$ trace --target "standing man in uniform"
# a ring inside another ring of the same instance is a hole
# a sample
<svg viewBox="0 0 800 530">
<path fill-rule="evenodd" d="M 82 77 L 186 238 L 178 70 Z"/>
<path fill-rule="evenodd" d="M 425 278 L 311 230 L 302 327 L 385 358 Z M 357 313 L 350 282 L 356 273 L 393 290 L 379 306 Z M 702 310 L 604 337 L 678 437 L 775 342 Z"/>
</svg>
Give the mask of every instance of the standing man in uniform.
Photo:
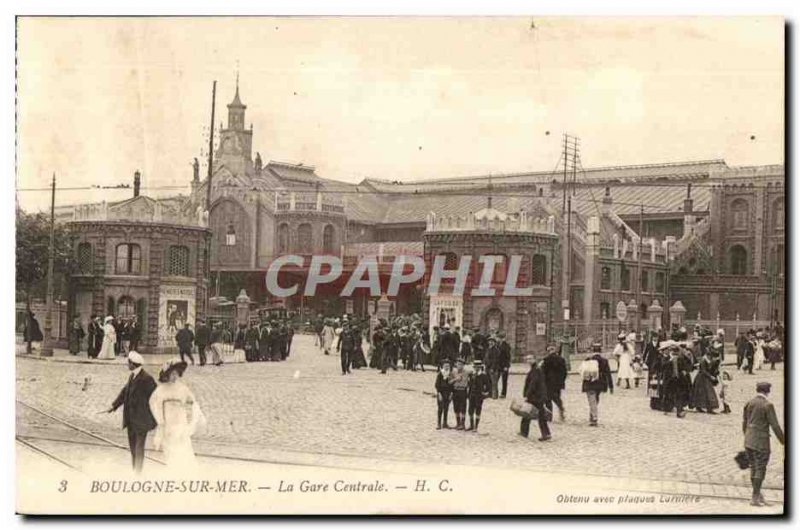
<svg viewBox="0 0 800 530">
<path fill-rule="evenodd" d="M 761 382 L 756 385 L 757 395 L 744 406 L 743 423 L 744 443 L 751 473 L 752 494 L 751 505 L 762 506 L 766 505 L 761 489 L 770 455 L 770 427 L 781 444 L 785 445 L 785 437 L 778 421 L 774 406 L 768 399 L 771 388 L 771 384 L 767 382 Z"/>
<path fill-rule="evenodd" d="M 355 348 L 355 344 L 352 330 L 349 324 L 345 324 L 339 336 L 339 340 L 337 344 L 337 349 L 340 353 L 341 363 L 342 375 L 346 375 L 351 373 L 350 369 L 351 359 Z"/>
</svg>

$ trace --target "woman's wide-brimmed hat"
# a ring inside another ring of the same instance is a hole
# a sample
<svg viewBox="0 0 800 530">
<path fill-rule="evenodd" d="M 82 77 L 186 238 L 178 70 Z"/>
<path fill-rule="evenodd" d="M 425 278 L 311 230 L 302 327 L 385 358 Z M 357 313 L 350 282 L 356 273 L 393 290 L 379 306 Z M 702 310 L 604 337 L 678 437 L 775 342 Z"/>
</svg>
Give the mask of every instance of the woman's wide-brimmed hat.
<svg viewBox="0 0 800 530">
<path fill-rule="evenodd" d="M 108 322 L 113 320 L 115 318 L 112 316 L 106 316 L 104 320 L 104 322 Z"/>
<path fill-rule="evenodd" d="M 164 382 L 168 381 L 170 376 L 171 372 L 176 371 L 180 377 L 185 371 L 187 367 L 187 363 L 178 359 L 174 359 L 164 363 L 161 368 L 159 374 L 158 378 L 160 382 Z"/>
</svg>

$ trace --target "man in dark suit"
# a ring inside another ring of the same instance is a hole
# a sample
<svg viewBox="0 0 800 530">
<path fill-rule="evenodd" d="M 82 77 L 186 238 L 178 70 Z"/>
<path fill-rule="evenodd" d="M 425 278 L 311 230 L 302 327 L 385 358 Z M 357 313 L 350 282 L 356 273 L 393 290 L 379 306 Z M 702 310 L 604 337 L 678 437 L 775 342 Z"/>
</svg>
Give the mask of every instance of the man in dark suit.
<svg viewBox="0 0 800 530">
<path fill-rule="evenodd" d="M 530 370 L 526 377 L 523 393 L 524 399 L 538 409 L 538 424 L 541 435 L 538 441 L 546 441 L 551 439 L 551 435 L 548 424 L 546 407 L 547 399 L 547 389 L 544 376 L 537 364 L 533 355 L 527 355 L 526 360 L 530 365 Z M 520 426 L 520 435 L 527 438 L 529 432 L 531 419 L 523 417 Z"/>
<path fill-rule="evenodd" d="M 559 355 L 558 350 L 554 344 L 547 347 L 548 355 L 543 361 L 542 368 L 548 393 L 548 400 L 551 408 L 554 412 L 553 405 L 558 406 L 560 419 L 564 422 L 565 416 L 564 406 L 561 397 L 561 391 L 564 389 L 567 376 L 567 369 L 565 359 Z"/>
<path fill-rule="evenodd" d="M 157 385 L 153 378 L 142 369 L 143 361 L 142 356 L 134 351 L 128 353 L 128 367 L 131 372 L 128 381 L 110 407 L 106 412 L 110 414 L 123 405 L 123 428 L 128 430 L 129 445 L 132 456 L 133 467 L 136 472 L 141 472 L 143 466 L 145 443 L 148 432 L 156 427 L 156 422 L 150 410 L 149 400 Z"/>
<path fill-rule="evenodd" d="M 752 496 L 751 505 L 758 506 L 766 505 L 761 489 L 770 455 L 770 427 L 775 434 L 781 444 L 785 444 L 785 437 L 778 421 L 774 406 L 768 399 L 772 384 L 765 382 L 761 382 L 756 385 L 757 395 L 745 405 L 743 415 L 743 428 L 745 447 L 751 471 Z"/>
<path fill-rule="evenodd" d="M 203 319 L 198 319 L 195 332 L 194 340 L 198 350 L 199 362 L 200 366 L 204 366 L 206 363 L 206 348 L 209 343 L 210 333 L 209 329 Z"/>
<path fill-rule="evenodd" d="M 508 379 L 511 363 L 511 347 L 504 332 L 498 332 L 499 344 L 498 346 L 500 355 L 499 356 L 500 384 L 501 382 L 500 398 L 506 398 L 508 385 Z"/>
</svg>

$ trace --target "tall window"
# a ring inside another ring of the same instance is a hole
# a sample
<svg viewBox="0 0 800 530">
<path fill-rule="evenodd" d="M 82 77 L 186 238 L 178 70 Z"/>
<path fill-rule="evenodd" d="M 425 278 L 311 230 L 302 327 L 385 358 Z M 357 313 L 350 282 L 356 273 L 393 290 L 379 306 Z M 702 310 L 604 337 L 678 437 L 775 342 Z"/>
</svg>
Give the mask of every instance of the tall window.
<svg viewBox="0 0 800 530">
<path fill-rule="evenodd" d="M 121 297 L 118 302 L 117 307 L 117 313 L 115 316 L 122 318 L 128 318 L 134 316 L 136 313 L 136 305 L 134 299 L 131 297 L 126 295 Z"/>
<path fill-rule="evenodd" d="M 171 246 L 169 249 L 168 260 L 169 258 L 168 267 L 168 274 L 178 276 L 189 276 L 189 251 L 188 247 L 182 246 Z"/>
<path fill-rule="evenodd" d="M 772 213 L 773 211 L 773 230 L 784 230 L 785 222 L 784 199 L 777 199 L 773 204 Z"/>
<path fill-rule="evenodd" d="M 82 274 L 88 274 L 92 273 L 92 267 L 93 263 L 92 256 L 92 245 L 87 242 L 83 242 L 78 245 L 77 252 L 77 260 L 79 272 Z"/>
<path fill-rule="evenodd" d="M 606 319 L 610 318 L 610 303 L 608 302 L 601 302 L 600 305 L 600 311 L 601 317 L 602 319 Z"/>
<path fill-rule="evenodd" d="M 621 290 L 626 291 L 631 291 L 631 282 L 630 271 L 623 262 L 621 265 Z"/>
<path fill-rule="evenodd" d="M 663 293 L 665 289 L 665 274 L 662 272 L 656 272 L 655 277 L 655 291 L 658 293 Z"/>
<path fill-rule="evenodd" d="M 283 223 L 278 226 L 278 253 L 283 254 L 289 252 L 289 227 L 287 223 Z"/>
<path fill-rule="evenodd" d="M 312 228 L 309 223 L 300 224 L 297 230 L 297 237 L 298 253 L 303 254 L 311 254 L 313 251 Z"/>
<path fill-rule="evenodd" d="M 642 270 L 641 273 L 641 277 L 640 281 L 641 291 L 645 292 L 649 290 L 649 275 L 648 271 Z"/>
<path fill-rule="evenodd" d="M 747 250 L 740 245 L 735 245 L 729 250 L 730 262 L 730 270 L 733 275 L 747 275 Z"/>
<path fill-rule="evenodd" d="M 547 259 L 545 255 L 539 254 L 535 254 L 532 259 L 532 276 L 531 285 L 547 285 Z"/>
<path fill-rule="evenodd" d="M 743 199 L 736 199 L 731 205 L 732 225 L 734 230 L 746 230 L 748 226 L 749 206 L 747 201 Z"/>
<path fill-rule="evenodd" d="M 141 273 L 141 250 L 139 245 L 135 244 L 121 244 L 116 247 L 116 274 L 137 274 Z"/>
<path fill-rule="evenodd" d="M 500 258 L 494 265 L 492 279 L 492 284 L 497 284 L 504 283 L 506 280 L 508 262 L 508 258 L 504 255 L 500 254 L 494 254 L 493 256 Z"/>
<path fill-rule="evenodd" d="M 776 274 L 780 275 L 784 273 L 784 266 L 785 256 L 784 245 L 780 244 L 776 246 L 776 252 L 775 267 L 774 269 Z"/>
<path fill-rule="evenodd" d="M 235 228 L 233 224 L 228 224 L 226 233 L 225 246 L 236 246 L 236 235 Z"/>
<path fill-rule="evenodd" d="M 326 254 L 334 254 L 334 228 L 331 224 L 324 226 L 323 233 L 323 252 Z"/>
<path fill-rule="evenodd" d="M 611 288 L 611 271 L 610 267 L 602 267 L 601 272 L 601 282 L 600 287 L 601 289 L 610 290 Z"/>
</svg>

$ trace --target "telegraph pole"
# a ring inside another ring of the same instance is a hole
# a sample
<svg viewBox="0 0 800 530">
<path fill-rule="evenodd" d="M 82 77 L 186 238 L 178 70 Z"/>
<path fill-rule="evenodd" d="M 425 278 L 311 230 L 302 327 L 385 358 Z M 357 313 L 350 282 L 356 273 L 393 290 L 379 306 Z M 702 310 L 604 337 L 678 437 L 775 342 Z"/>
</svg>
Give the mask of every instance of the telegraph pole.
<svg viewBox="0 0 800 530">
<path fill-rule="evenodd" d="M 642 257 L 644 233 L 643 222 L 643 213 L 644 209 L 642 204 L 640 206 L 639 229 L 638 256 L 637 271 L 638 280 L 637 293 L 637 311 L 638 331 L 641 332 L 642 326 L 640 310 L 641 306 L 642 286 Z"/>
<path fill-rule="evenodd" d="M 213 166 L 213 146 L 214 138 L 215 106 L 216 79 L 212 86 L 212 99 L 210 128 L 208 158 L 208 164 L 206 190 L 206 201 L 207 227 L 210 231 L 210 219 L 211 197 Z M 206 276 L 207 280 L 206 291 L 206 313 L 205 317 L 208 318 L 208 314 L 210 310 L 210 289 L 208 283 L 210 279 L 211 242 L 212 236 L 206 233 Z"/>
<path fill-rule="evenodd" d="M 54 224 L 54 211 L 56 180 L 56 176 L 54 171 L 52 180 L 50 222 L 50 234 L 48 254 L 47 288 L 46 297 L 46 310 L 43 339 L 40 354 L 43 357 L 53 357 L 52 323 L 52 319 L 54 290 L 54 247 L 55 243 Z"/>
</svg>

